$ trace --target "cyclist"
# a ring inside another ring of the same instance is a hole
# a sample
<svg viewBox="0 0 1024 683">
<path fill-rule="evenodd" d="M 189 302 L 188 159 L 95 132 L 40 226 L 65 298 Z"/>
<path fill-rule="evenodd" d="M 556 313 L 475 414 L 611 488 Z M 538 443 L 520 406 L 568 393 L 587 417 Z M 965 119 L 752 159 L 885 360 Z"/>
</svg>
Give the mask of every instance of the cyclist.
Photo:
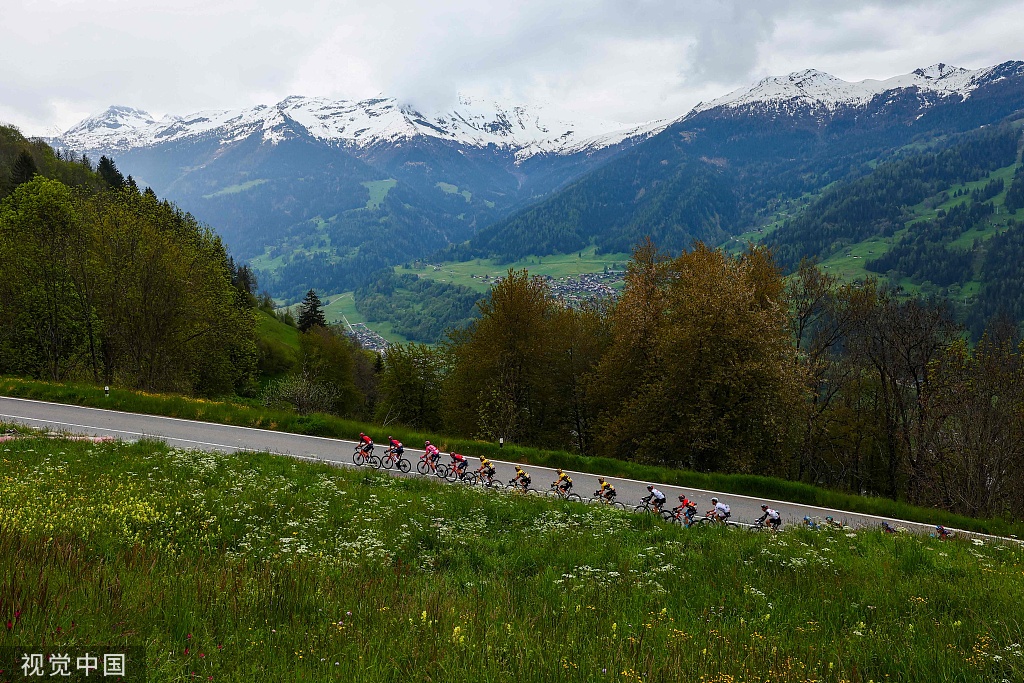
<svg viewBox="0 0 1024 683">
<path fill-rule="evenodd" d="M 610 503 L 617 495 L 616 491 L 612 484 L 604 479 L 603 477 L 599 477 L 598 481 L 599 483 L 599 489 L 595 492 L 594 496 L 600 496 Z"/>
<path fill-rule="evenodd" d="M 688 524 L 692 523 L 697 510 L 695 501 L 690 501 L 685 495 L 679 495 L 678 498 L 680 505 L 672 510 L 676 515 L 681 509 Z"/>
<path fill-rule="evenodd" d="M 936 534 L 939 539 L 945 539 L 953 535 L 953 532 L 947 529 L 941 525 L 936 525 Z"/>
<path fill-rule="evenodd" d="M 451 465 L 456 471 L 459 479 L 464 478 L 468 466 L 468 462 L 464 456 L 450 451 L 450 457 L 452 461 Z"/>
<path fill-rule="evenodd" d="M 531 483 L 531 476 L 518 465 L 515 465 L 515 472 L 516 474 L 511 483 L 519 487 L 524 491 L 528 489 Z"/>
<path fill-rule="evenodd" d="M 883 521 L 881 525 L 884 533 L 889 534 L 894 534 L 898 531 L 886 521 Z"/>
<path fill-rule="evenodd" d="M 809 516 L 805 516 L 803 519 L 804 523 L 808 528 L 813 529 L 818 529 L 819 525 Z"/>
<path fill-rule="evenodd" d="M 425 453 L 432 468 L 436 467 L 436 463 L 440 456 L 440 450 L 428 440 L 425 443 Z"/>
<path fill-rule="evenodd" d="M 401 457 L 404 453 L 404 447 L 402 443 L 396 439 L 395 440 L 392 436 L 388 436 L 390 447 L 396 455 L 396 456 Z"/>
<path fill-rule="evenodd" d="M 359 438 L 359 449 L 367 456 L 372 453 L 374 446 L 372 439 L 367 435 L 363 433 L 360 433 Z"/>
<path fill-rule="evenodd" d="M 572 479 L 559 467 L 557 470 L 558 477 L 555 483 L 555 487 L 564 495 L 569 493 L 573 485 Z"/>
<path fill-rule="evenodd" d="M 781 516 L 779 512 L 771 508 L 766 504 L 762 504 L 761 508 L 764 514 L 756 521 L 759 523 L 767 523 L 774 531 L 778 531 L 782 523 Z"/>
<path fill-rule="evenodd" d="M 666 495 L 652 485 L 648 485 L 647 488 L 649 495 L 641 499 L 644 504 L 649 502 L 654 508 L 656 512 L 660 513 L 666 501 Z"/>
<path fill-rule="evenodd" d="M 843 529 L 843 524 L 835 519 L 831 516 L 826 516 L 825 520 L 825 524 L 829 527 L 837 529 Z"/>
<path fill-rule="evenodd" d="M 496 472 L 493 465 L 486 456 L 481 456 L 480 459 L 481 464 L 477 471 L 482 477 L 486 477 L 486 482 L 491 483 Z"/>
<path fill-rule="evenodd" d="M 713 517 L 718 521 L 724 523 L 731 515 L 731 510 L 729 505 L 719 501 L 718 497 L 713 497 L 711 501 L 714 507 L 705 514 L 710 517 Z"/>
</svg>

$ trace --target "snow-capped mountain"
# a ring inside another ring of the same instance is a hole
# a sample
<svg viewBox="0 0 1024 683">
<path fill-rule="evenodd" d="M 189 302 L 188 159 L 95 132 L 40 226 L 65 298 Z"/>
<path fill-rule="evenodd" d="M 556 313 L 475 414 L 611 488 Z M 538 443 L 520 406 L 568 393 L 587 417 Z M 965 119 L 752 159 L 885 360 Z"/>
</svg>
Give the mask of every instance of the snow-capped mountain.
<svg viewBox="0 0 1024 683">
<path fill-rule="evenodd" d="M 259 134 L 264 142 L 275 143 L 303 133 L 319 140 L 358 148 L 391 145 L 422 136 L 476 148 L 495 147 L 513 152 L 519 160 L 546 153 L 569 154 L 616 145 L 627 139 L 649 137 L 666 127 L 669 122 L 659 121 L 631 126 L 620 123 L 582 117 L 572 123 L 549 115 L 543 106 L 506 106 L 460 97 L 458 105 L 449 111 L 424 114 L 390 97 L 357 101 L 291 96 L 274 105 L 261 105 L 246 109 L 204 111 L 184 116 L 167 116 L 157 121 L 144 111 L 118 105 L 71 128 L 55 142 L 61 146 L 80 151 L 119 152 L 171 142 L 214 136 L 222 143 L 232 143 Z"/>
<path fill-rule="evenodd" d="M 780 76 L 767 77 L 751 86 L 738 89 L 722 97 L 696 106 L 690 114 L 720 109 L 738 109 L 750 107 L 784 112 L 795 107 L 801 107 L 814 111 L 832 112 L 841 108 L 866 106 L 877 97 L 915 89 L 922 94 L 931 94 L 941 98 L 955 97 L 966 100 L 979 87 L 1007 77 L 1011 73 L 1024 74 L 1024 62 L 1009 62 L 996 66 L 970 70 L 940 63 L 905 74 L 882 80 L 869 79 L 857 82 L 848 82 L 812 68 Z"/>
</svg>

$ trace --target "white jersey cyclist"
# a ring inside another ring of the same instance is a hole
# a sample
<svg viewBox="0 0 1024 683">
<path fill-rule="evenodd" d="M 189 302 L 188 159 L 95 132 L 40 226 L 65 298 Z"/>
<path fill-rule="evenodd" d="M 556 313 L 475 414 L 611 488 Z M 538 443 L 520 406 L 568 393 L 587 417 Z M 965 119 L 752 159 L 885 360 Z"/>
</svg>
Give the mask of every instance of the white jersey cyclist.
<svg viewBox="0 0 1024 683">
<path fill-rule="evenodd" d="M 731 514 L 731 510 L 728 504 L 720 501 L 716 498 L 712 498 L 712 502 L 714 506 L 712 512 L 721 520 L 727 519 Z"/>
<path fill-rule="evenodd" d="M 664 503 L 666 501 L 666 497 L 664 493 L 657 489 L 652 487 L 650 488 L 650 492 L 652 499 L 660 503 Z"/>
</svg>

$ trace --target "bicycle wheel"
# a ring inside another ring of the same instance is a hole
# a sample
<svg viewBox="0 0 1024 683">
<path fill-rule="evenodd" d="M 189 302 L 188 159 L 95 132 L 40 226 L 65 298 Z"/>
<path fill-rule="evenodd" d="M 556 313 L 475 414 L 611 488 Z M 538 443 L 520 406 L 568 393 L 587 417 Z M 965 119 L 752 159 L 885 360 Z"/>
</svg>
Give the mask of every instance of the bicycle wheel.
<svg viewBox="0 0 1024 683">
<path fill-rule="evenodd" d="M 672 523 L 676 522 L 676 515 L 672 512 L 667 510 L 663 510 L 660 515 L 662 519 L 666 522 Z"/>
<path fill-rule="evenodd" d="M 426 475 L 430 472 L 430 468 L 428 464 L 423 459 L 417 462 L 416 468 L 417 472 L 421 475 Z"/>
<path fill-rule="evenodd" d="M 411 468 L 411 464 L 409 460 L 404 458 L 400 458 L 396 463 L 399 470 L 404 473 L 408 473 Z"/>
<path fill-rule="evenodd" d="M 364 465 L 366 461 L 366 456 L 362 451 L 356 450 L 352 456 L 353 463 L 358 466 Z"/>
<path fill-rule="evenodd" d="M 505 486 L 501 480 L 497 479 L 491 479 L 487 486 L 493 489 L 501 489 Z"/>
<path fill-rule="evenodd" d="M 381 469 L 381 458 L 374 455 L 370 455 L 367 459 L 367 464 L 375 469 Z"/>
<path fill-rule="evenodd" d="M 392 469 L 394 462 L 393 456 L 389 454 L 386 454 L 380 458 L 381 462 L 381 466 L 385 469 Z"/>
<path fill-rule="evenodd" d="M 582 502 L 582 498 L 579 494 L 573 493 L 568 493 L 565 497 L 567 501 L 578 502 Z"/>
<path fill-rule="evenodd" d="M 446 474 L 444 476 L 445 479 L 450 482 L 455 482 L 459 478 L 459 474 L 457 469 L 449 466 L 446 470 Z"/>
<path fill-rule="evenodd" d="M 735 522 L 734 522 L 729 521 L 725 522 L 726 527 L 732 529 L 737 529 L 741 528 L 741 525 Z"/>
<path fill-rule="evenodd" d="M 434 474 L 439 478 L 443 479 L 447 479 L 448 472 L 450 468 L 445 463 L 439 463 L 434 470 Z"/>
<path fill-rule="evenodd" d="M 633 511 L 635 513 L 646 513 L 648 514 L 652 512 L 652 510 L 649 506 L 645 505 L 636 505 Z"/>
<path fill-rule="evenodd" d="M 711 524 L 712 520 L 706 517 L 702 517 L 694 520 L 690 525 L 691 527 L 696 526 L 705 526 Z"/>
<path fill-rule="evenodd" d="M 621 511 L 626 511 L 626 505 L 618 501 L 613 501 L 609 504 L 614 508 Z"/>
</svg>

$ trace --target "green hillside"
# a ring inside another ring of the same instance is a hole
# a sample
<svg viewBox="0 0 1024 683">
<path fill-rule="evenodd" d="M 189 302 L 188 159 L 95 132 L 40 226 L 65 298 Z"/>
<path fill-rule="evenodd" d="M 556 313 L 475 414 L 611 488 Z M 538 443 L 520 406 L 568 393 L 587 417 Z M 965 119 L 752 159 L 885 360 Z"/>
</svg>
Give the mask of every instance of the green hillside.
<svg viewBox="0 0 1024 683">
<path fill-rule="evenodd" d="M 11 646 L 145 645 L 149 680 L 294 681 L 671 681 L 840 681 L 1020 680 L 1024 673 L 1019 605 L 1024 597 L 1024 549 L 865 531 L 785 531 L 779 535 L 682 528 L 631 513 L 298 462 L 263 454 L 215 454 L 178 450 L 156 443 L 100 444 L 31 438 L 7 441 L 1 491 L 7 510 L 0 532 L 0 570 L 7 579 L 8 626 L 0 640 Z"/>
<path fill-rule="evenodd" d="M 824 270 L 849 282 L 877 276 L 911 293 L 948 299 L 976 337 L 988 321 L 1000 312 L 1018 320 L 1024 319 L 1024 297 L 1016 292 L 1024 280 L 1019 267 L 1024 226 L 1015 193 L 1024 193 L 1024 173 L 1020 172 L 1021 126 L 1018 122 L 940 141 L 930 146 L 909 148 L 898 158 L 876 165 L 870 173 L 853 180 L 837 183 L 778 212 L 759 230 L 741 236 L 771 245 L 784 266 L 792 269 L 801 257 L 818 257 Z"/>
</svg>

